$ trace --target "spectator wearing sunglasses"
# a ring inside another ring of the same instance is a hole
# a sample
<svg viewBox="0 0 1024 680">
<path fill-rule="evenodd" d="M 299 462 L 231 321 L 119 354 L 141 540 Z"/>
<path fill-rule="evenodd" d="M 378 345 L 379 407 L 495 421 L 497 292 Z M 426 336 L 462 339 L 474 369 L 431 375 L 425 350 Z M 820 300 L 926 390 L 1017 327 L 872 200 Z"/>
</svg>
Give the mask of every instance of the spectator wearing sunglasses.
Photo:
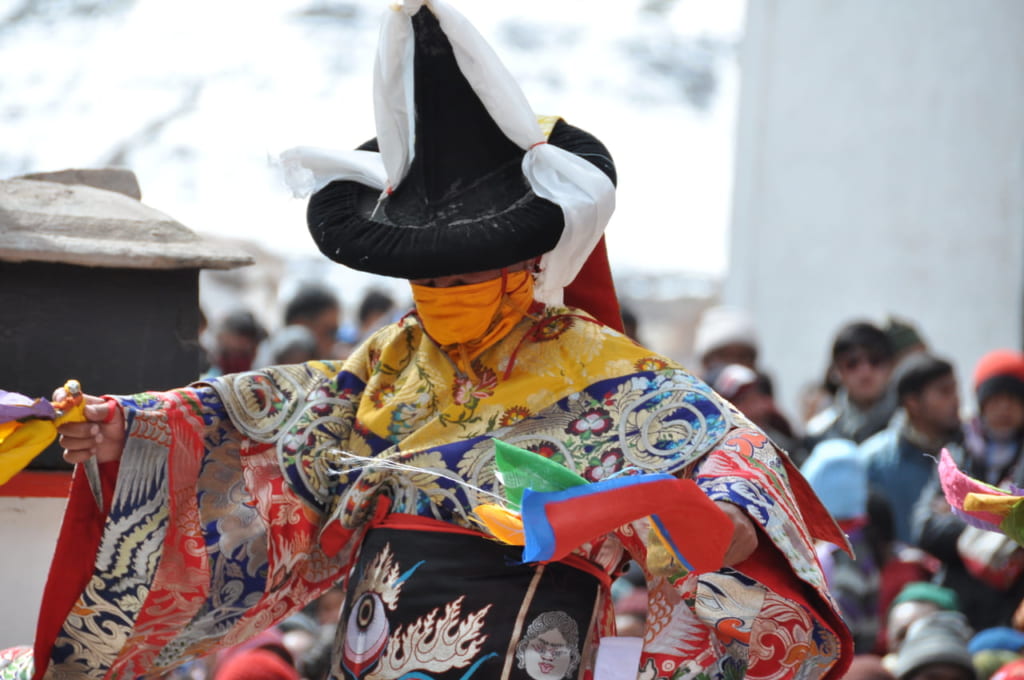
<svg viewBox="0 0 1024 680">
<path fill-rule="evenodd" d="M 843 327 L 838 333 L 833 344 L 831 370 L 839 386 L 833 403 L 810 420 L 807 425 L 808 446 L 809 450 L 819 442 L 831 438 L 849 439 L 859 444 L 886 427 L 897 407 L 896 391 L 889 389 L 889 381 L 893 366 L 893 352 L 888 336 L 881 330 L 868 322 L 854 322 Z"/>
</svg>

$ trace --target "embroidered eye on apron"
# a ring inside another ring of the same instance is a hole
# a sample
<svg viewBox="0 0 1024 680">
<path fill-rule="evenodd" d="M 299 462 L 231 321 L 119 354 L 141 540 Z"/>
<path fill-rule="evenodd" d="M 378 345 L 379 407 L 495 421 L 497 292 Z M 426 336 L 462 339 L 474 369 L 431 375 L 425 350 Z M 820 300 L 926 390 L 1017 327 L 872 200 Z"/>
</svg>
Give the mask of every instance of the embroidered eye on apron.
<svg viewBox="0 0 1024 680">
<path fill-rule="evenodd" d="M 421 517 L 393 514 L 368 532 L 351 575 L 335 643 L 332 677 L 341 680 L 555 680 L 581 678 L 582 660 L 602 592 L 608 586 L 606 574 L 587 561 L 574 557 L 562 562 L 521 564 L 521 549 L 494 542 L 473 531 Z"/>
</svg>

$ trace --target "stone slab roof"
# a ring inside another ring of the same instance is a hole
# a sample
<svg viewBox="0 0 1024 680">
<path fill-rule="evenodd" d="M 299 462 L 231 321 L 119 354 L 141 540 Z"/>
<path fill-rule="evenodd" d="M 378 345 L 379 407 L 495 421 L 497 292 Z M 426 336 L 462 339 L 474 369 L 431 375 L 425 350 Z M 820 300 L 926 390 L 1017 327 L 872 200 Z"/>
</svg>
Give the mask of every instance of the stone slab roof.
<svg viewBox="0 0 1024 680">
<path fill-rule="evenodd" d="M 0 261 L 16 262 L 37 261 L 100 267 L 140 269 L 230 269 L 253 263 L 249 255 L 203 238 L 170 217 L 123 193 L 82 185 L 18 178 L 0 181 Z"/>
</svg>

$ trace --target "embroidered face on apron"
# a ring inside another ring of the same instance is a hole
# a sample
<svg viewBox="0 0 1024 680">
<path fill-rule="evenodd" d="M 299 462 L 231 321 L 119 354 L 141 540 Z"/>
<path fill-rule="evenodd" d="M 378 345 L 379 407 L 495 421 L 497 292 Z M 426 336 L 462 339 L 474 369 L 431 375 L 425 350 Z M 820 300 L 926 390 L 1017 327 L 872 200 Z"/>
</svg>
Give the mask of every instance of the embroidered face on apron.
<svg viewBox="0 0 1024 680">
<path fill-rule="evenodd" d="M 350 575 L 347 601 L 338 630 L 331 678 L 350 680 L 379 680 L 404 677 L 425 680 L 560 680 L 579 677 L 586 634 L 594 624 L 595 606 L 605 585 L 596 575 L 566 563 L 522 564 L 518 549 L 492 541 L 472 532 L 417 518 L 405 527 L 400 516 L 391 515 L 384 523 L 368 532 L 359 561 Z"/>
<path fill-rule="evenodd" d="M 576 622 L 563 611 L 548 611 L 541 614 L 532 621 L 516 648 L 517 667 L 525 670 L 528 676 L 534 680 L 560 680 L 570 675 L 576 668 L 580 659 L 578 651 L 579 632 Z"/>
</svg>

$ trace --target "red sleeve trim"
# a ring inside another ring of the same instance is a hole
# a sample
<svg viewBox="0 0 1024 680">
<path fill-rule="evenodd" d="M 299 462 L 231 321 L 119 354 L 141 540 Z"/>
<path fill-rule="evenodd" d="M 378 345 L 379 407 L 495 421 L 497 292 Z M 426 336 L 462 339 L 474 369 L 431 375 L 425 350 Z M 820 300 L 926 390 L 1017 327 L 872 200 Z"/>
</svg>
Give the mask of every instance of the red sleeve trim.
<svg viewBox="0 0 1024 680">
<path fill-rule="evenodd" d="M 76 472 L 71 481 L 70 494 L 61 527 L 53 561 L 47 579 L 37 626 L 34 650 L 35 670 L 32 680 L 41 680 L 47 669 L 54 642 L 71 610 L 91 578 L 96 554 L 100 545 L 106 514 L 97 507 L 84 472 Z M 106 506 L 109 507 L 119 468 L 119 461 L 99 465 Z"/>
</svg>

